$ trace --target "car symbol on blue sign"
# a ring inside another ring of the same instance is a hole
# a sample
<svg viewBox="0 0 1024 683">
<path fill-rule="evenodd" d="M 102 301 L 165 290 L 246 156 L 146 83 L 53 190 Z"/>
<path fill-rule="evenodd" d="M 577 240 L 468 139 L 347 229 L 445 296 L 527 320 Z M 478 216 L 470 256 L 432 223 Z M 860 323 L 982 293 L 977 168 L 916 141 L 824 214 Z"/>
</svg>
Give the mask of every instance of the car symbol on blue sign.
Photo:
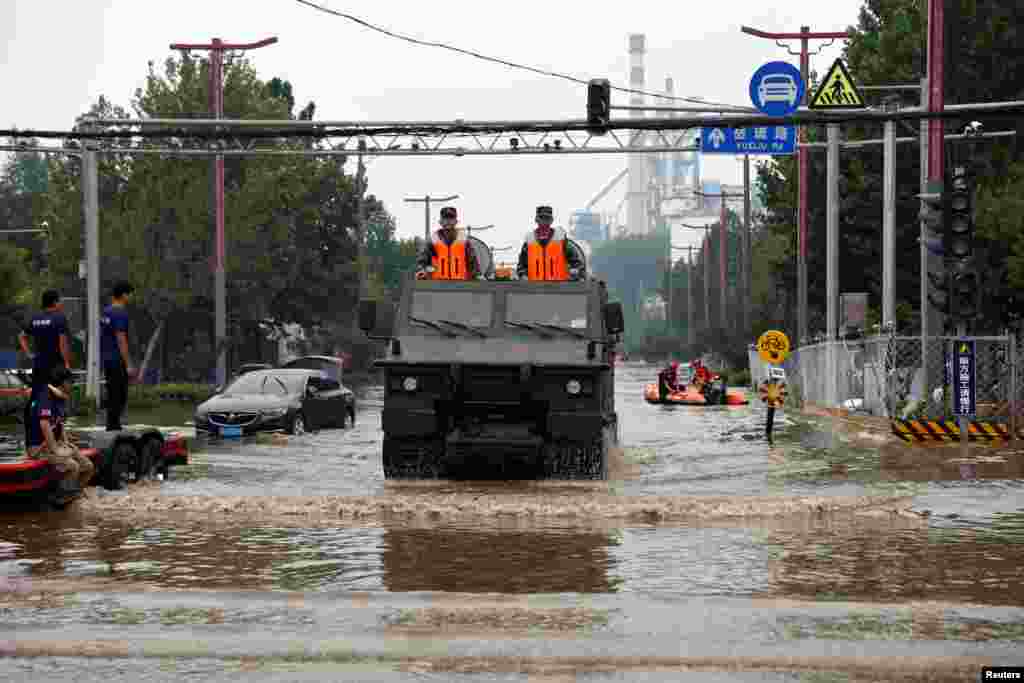
<svg viewBox="0 0 1024 683">
<path fill-rule="evenodd" d="M 761 112 L 770 116 L 785 116 L 793 113 L 799 108 L 804 96 L 805 86 L 799 70 L 788 62 L 777 61 L 764 64 L 754 74 L 750 81 L 749 90 L 752 103 Z"/>
</svg>

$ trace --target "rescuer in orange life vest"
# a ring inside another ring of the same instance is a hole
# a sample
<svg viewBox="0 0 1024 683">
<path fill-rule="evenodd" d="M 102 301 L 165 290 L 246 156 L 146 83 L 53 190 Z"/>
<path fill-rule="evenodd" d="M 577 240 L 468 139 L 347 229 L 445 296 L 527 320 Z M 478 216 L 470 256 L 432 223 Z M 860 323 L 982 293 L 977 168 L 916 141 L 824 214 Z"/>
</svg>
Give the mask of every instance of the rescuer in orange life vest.
<svg viewBox="0 0 1024 683">
<path fill-rule="evenodd" d="M 584 272 L 584 266 L 580 257 L 570 246 L 564 231 L 560 228 L 556 229 L 552 227 L 553 211 L 551 206 L 538 206 L 536 213 L 537 228 L 526 236 L 526 240 L 520 252 L 517 273 L 519 279 L 528 279 L 532 281 L 561 281 L 582 279 Z"/>
<path fill-rule="evenodd" d="M 416 279 L 455 280 L 479 279 L 479 270 L 475 252 L 467 241 L 458 238 L 456 229 L 457 213 L 455 207 L 443 207 L 440 213 L 440 229 L 435 232 L 431 241 L 422 249 L 417 261 Z"/>
</svg>

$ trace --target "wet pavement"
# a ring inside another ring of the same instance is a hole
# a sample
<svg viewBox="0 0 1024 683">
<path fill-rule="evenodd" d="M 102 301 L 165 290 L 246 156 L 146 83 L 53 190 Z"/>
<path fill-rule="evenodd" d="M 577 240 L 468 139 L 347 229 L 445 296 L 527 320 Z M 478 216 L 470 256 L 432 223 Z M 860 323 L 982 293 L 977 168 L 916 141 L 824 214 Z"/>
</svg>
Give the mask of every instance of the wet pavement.
<svg viewBox="0 0 1024 683">
<path fill-rule="evenodd" d="M 705 408 L 646 405 L 641 392 L 656 368 L 631 364 L 618 368 L 617 398 L 623 448 L 614 454 L 609 482 L 574 484 L 547 482 L 385 482 L 379 467 L 381 387 L 360 388 L 356 427 L 295 437 L 193 443 L 192 464 L 174 471 L 170 480 L 97 496 L 61 513 L 0 513 L 0 655 L 0 676 L 7 680 L 331 680 L 604 681 L 977 680 L 982 664 L 1024 665 L 1024 456 L 1014 449 L 972 449 L 965 460 L 956 448 L 905 448 L 882 431 L 839 429 L 830 420 L 778 417 L 774 447 L 764 441 L 761 405 Z"/>
</svg>

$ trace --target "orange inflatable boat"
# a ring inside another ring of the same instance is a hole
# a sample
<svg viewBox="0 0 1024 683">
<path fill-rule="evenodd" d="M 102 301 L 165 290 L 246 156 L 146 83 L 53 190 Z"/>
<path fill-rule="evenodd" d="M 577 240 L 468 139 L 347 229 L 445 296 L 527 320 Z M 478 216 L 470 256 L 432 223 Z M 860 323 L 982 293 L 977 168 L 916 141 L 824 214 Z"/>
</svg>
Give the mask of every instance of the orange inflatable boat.
<svg viewBox="0 0 1024 683">
<path fill-rule="evenodd" d="M 670 392 L 664 400 L 660 399 L 657 382 L 644 385 L 644 397 L 647 402 L 653 404 L 695 405 L 699 406 L 714 405 L 747 405 L 749 401 L 743 391 L 726 389 L 723 400 L 713 392 L 709 392 L 711 397 L 710 401 L 692 385 L 687 385 L 683 391 Z"/>
</svg>

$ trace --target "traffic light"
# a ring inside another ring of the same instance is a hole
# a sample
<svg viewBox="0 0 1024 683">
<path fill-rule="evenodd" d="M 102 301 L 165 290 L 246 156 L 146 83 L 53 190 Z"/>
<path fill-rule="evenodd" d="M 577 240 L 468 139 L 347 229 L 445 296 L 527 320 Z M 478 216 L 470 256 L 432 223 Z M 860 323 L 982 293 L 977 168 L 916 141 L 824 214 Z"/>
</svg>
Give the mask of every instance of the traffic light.
<svg viewBox="0 0 1024 683">
<path fill-rule="evenodd" d="M 944 255 L 944 229 L 945 213 L 943 189 L 943 183 L 939 181 L 929 181 L 925 193 L 918 195 L 921 200 L 921 206 L 919 212 L 919 218 L 925 226 L 924 242 L 927 249 L 932 253 L 940 256 Z"/>
<path fill-rule="evenodd" d="M 958 166 L 953 169 L 951 188 L 946 205 L 946 214 L 943 248 L 946 258 L 950 259 L 955 269 L 962 271 L 972 267 L 974 254 L 974 224 L 972 194 L 966 167 Z"/>
<path fill-rule="evenodd" d="M 950 316 L 950 308 L 951 298 L 949 290 L 949 285 L 948 276 L 938 275 L 930 271 L 927 274 L 932 288 L 936 290 L 935 294 L 929 291 L 927 295 L 929 303 L 938 311 L 946 316 Z"/>
<path fill-rule="evenodd" d="M 610 123 L 610 97 L 611 87 L 608 79 L 592 79 L 588 84 L 587 113 L 588 132 L 592 135 L 603 135 L 607 132 L 605 127 Z"/>
<path fill-rule="evenodd" d="M 951 314 L 963 319 L 969 319 L 979 316 L 981 312 L 981 291 L 978 274 L 972 271 L 956 273 L 952 275 L 951 297 L 952 309 Z"/>
</svg>

